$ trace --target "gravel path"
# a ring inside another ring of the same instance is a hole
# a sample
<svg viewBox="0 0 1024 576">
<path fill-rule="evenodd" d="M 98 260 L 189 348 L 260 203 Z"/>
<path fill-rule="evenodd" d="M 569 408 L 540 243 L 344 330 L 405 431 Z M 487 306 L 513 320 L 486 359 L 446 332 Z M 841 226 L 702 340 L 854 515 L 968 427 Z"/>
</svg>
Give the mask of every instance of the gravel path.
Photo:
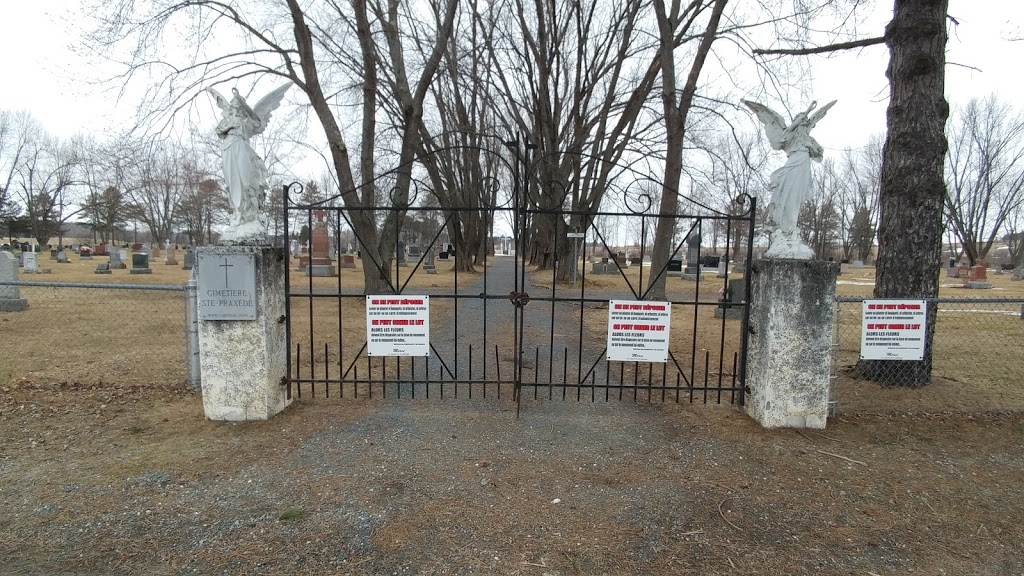
<svg viewBox="0 0 1024 576">
<path fill-rule="evenodd" d="M 187 393 L 64 388 L 15 388 L 0 403 L 0 504 L 0 572 L 6 574 L 512 574 L 560 576 L 590 574 L 1017 574 L 1024 570 L 1024 508 L 1018 496 L 1024 477 L 1024 421 L 1021 417 L 840 419 L 825 434 L 759 430 L 748 418 L 724 407 L 630 403 L 531 402 L 517 420 L 511 400 L 300 401 L 270 422 L 232 425 L 204 421 L 198 397 Z"/>
</svg>

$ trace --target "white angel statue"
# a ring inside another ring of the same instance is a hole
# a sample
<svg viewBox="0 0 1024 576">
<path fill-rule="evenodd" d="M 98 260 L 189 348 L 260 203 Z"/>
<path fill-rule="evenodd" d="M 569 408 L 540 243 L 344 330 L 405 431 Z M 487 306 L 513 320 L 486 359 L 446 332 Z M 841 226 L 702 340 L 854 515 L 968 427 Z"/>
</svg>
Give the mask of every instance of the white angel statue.
<svg viewBox="0 0 1024 576">
<path fill-rule="evenodd" d="M 812 197 L 811 160 L 822 162 L 823 148 L 809 133 L 837 101 L 832 101 L 811 114 L 818 103 L 812 102 L 806 111 L 798 113 L 791 123 L 787 126 L 782 116 L 765 106 L 755 102 L 742 100 L 751 109 L 763 125 L 772 148 L 786 151 L 787 162 L 770 176 L 771 201 L 768 206 L 768 219 L 773 228 L 771 245 L 765 256 L 778 258 L 811 259 L 814 255 L 812 250 L 802 242 L 796 222 L 802 205 Z"/>
<path fill-rule="evenodd" d="M 285 93 L 291 87 L 290 82 L 274 90 L 262 98 L 251 109 L 234 87 L 231 100 L 227 100 L 213 88 L 207 88 L 222 111 L 222 117 L 216 128 L 217 135 L 222 141 L 222 165 L 224 179 L 232 212 L 229 221 L 229 228 L 221 237 L 221 242 L 236 243 L 265 243 L 267 238 L 267 220 L 261 209 L 266 189 L 266 166 L 250 145 L 249 140 L 252 136 L 262 133 L 268 124 L 272 112 L 279 107 Z"/>
</svg>

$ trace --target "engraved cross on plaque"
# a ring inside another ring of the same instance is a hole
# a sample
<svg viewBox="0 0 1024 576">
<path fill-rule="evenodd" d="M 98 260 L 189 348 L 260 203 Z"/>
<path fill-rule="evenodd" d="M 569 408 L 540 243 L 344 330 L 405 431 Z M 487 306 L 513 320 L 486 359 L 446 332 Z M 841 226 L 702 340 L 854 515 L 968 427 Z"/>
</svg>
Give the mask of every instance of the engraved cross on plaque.
<svg viewBox="0 0 1024 576">
<path fill-rule="evenodd" d="M 217 266 L 224 268 L 225 280 L 224 287 L 228 289 L 228 268 L 235 266 L 232 264 L 228 264 L 226 256 L 224 259 L 224 263 Z"/>
</svg>

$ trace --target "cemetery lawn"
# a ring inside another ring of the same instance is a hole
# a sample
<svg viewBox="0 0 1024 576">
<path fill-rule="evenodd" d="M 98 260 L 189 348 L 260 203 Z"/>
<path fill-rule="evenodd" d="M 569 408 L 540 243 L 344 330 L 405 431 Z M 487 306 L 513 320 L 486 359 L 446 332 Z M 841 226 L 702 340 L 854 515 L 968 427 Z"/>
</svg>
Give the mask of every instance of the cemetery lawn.
<svg viewBox="0 0 1024 576">
<path fill-rule="evenodd" d="M 268 423 L 229 424 L 204 421 L 200 396 L 179 386 L 14 384 L 0 386 L 0 534 L 4 574 L 436 574 L 1018 574 L 1024 571 L 1024 505 L 1019 496 L 1024 477 L 1024 416 L 840 416 L 824 431 L 766 431 L 731 408 L 711 405 L 524 401 L 518 421 L 510 400 L 299 401 Z"/>
</svg>

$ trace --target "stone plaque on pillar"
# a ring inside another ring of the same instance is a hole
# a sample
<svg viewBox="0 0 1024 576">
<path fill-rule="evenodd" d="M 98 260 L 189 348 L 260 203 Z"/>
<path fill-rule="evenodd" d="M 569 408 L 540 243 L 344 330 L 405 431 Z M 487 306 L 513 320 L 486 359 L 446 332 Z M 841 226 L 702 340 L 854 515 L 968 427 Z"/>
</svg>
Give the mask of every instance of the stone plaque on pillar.
<svg viewBox="0 0 1024 576">
<path fill-rule="evenodd" d="M 213 254 L 204 252 L 199 254 L 198 271 L 198 308 L 200 320 L 255 320 L 257 315 L 255 296 L 255 262 L 253 254 Z"/>
<path fill-rule="evenodd" d="M 284 383 L 287 375 L 287 354 L 284 318 L 286 304 L 284 278 L 286 259 L 284 251 L 267 246 L 234 245 L 197 248 L 198 295 L 200 314 L 197 330 L 204 413 L 207 419 L 237 421 L 270 419 L 290 403 Z M 210 319 L 210 313 L 219 309 L 239 311 L 243 309 L 256 312 L 254 320 L 230 319 L 218 320 Z M 219 302 L 203 307 L 205 299 L 225 299 L 224 307 Z"/>
</svg>

